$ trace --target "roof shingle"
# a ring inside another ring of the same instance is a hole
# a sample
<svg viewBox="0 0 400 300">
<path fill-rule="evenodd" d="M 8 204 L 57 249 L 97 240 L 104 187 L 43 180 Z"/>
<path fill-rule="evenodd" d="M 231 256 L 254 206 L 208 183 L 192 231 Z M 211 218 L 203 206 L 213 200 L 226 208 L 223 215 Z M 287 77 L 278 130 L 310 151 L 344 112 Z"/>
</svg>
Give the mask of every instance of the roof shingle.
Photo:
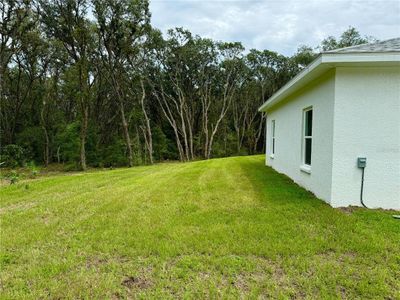
<svg viewBox="0 0 400 300">
<path fill-rule="evenodd" d="M 324 53 L 369 53 L 392 52 L 400 52 L 400 36 L 399 38 L 395 38 L 377 42 L 365 44 L 354 46 L 337 49 L 323 52 Z"/>
</svg>

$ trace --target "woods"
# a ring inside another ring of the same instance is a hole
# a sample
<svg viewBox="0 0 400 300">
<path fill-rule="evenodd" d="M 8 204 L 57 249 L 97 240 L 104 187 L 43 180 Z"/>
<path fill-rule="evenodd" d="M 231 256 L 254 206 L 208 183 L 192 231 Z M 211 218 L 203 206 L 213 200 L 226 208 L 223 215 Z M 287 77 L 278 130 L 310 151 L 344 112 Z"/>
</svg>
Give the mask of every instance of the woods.
<svg viewBox="0 0 400 300">
<path fill-rule="evenodd" d="M 293 56 L 289 57 L 267 50 L 245 49 L 241 43 L 217 41 L 195 35 L 182 28 L 170 29 L 166 35 L 152 27 L 148 0 L 49 0 L 23 1 L 1 0 L 0 84 L 1 106 L 1 161 L 5 166 L 14 167 L 32 161 L 38 164 L 62 163 L 72 169 L 79 168 L 84 170 L 88 167 L 133 166 L 167 160 L 189 161 L 194 159 L 260 153 L 264 146 L 264 116 L 256 111 L 265 100 L 315 58 L 317 50 L 303 45 Z M 364 38 L 352 27 L 339 38 L 329 37 L 322 42 L 319 50 L 327 50 L 366 42 L 370 38 Z"/>
</svg>

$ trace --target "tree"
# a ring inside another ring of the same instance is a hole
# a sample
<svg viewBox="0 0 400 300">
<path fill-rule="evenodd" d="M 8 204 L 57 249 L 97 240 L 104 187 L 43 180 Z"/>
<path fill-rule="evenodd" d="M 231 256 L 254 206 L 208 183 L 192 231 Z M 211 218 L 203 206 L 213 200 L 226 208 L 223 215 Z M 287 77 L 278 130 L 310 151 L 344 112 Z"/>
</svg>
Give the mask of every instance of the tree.
<svg viewBox="0 0 400 300">
<path fill-rule="evenodd" d="M 29 47 L 30 42 L 28 37 L 37 24 L 37 22 L 30 6 L 26 1 L 5 0 L 0 3 L 1 18 L 0 25 L 0 107 L 1 126 L 5 136 L 1 135 L 5 142 L 11 144 L 15 142 L 15 131 L 22 105 L 26 100 L 33 78 L 27 79 L 24 70 L 24 64 L 35 63 L 30 60 L 28 61 L 26 56 L 31 54 L 26 51 Z M 30 84 L 25 84 L 24 80 L 29 80 Z M 17 67 L 12 67 L 9 65 L 17 65 Z M 32 47 L 38 47 L 37 43 Z"/>
<path fill-rule="evenodd" d="M 156 52 L 153 57 L 156 60 L 153 65 L 156 75 L 151 78 L 151 85 L 155 96 L 167 121 L 173 129 L 180 160 L 185 161 L 193 159 L 194 155 L 193 150 L 193 131 L 194 103 L 190 97 L 192 95 L 189 72 L 190 68 L 188 64 L 190 64 L 193 39 L 191 33 L 180 28 L 168 31 L 168 40 L 163 40 L 160 35 L 155 32 L 152 37 L 155 46 L 157 44 Z"/>
<path fill-rule="evenodd" d="M 88 3 L 87 0 L 56 0 L 48 1 L 40 0 L 40 8 L 42 21 L 50 37 L 54 38 L 61 41 L 71 60 L 74 66 L 78 80 L 78 89 L 76 96 L 81 115 L 80 144 L 80 165 L 82 170 L 86 170 L 87 166 L 86 161 L 86 142 L 89 118 L 90 101 L 91 97 L 90 89 L 94 81 L 94 74 L 90 69 L 90 60 L 93 49 L 93 31 L 87 16 Z"/>
<path fill-rule="evenodd" d="M 296 69 L 297 63 L 292 61 L 287 58 L 274 52 L 266 50 L 260 51 L 252 48 L 245 58 L 247 80 L 243 85 L 233 102 L 232 113 L 232 117 L 233 127 L 236 133 L 237 153 L 241 153 L 241 150 L 244 144 L 249 153 L 256 153 L 263 135 L 265 116 L 257 111 L 259 107 L 294 74 L 293 69 Z"/>
<path fill-rule="evenodd" d="M 144 119 L 143 124 L 141 127 L 145 141 L 146 148 L 148 153 L 150 164 L 153 164 L 153 141 L 151 127 L 150 123 L 150 119 L 148 115 L 145 102 L 146 96 L 146 90 L 145 88 L 143 79 L 141 79 L 140 82 L 142 92 L 142 96 L 140 98 L 140 102 Z"/>
<path fill-rule="evenodd" d="M 296 53 L 295 54 L 292 58 L 293 62 L 297 65 L 299 69 L 303 69 L 304 68 L 308 65 L 315 59 L 317 55 L 314 51 L 313 48 L 305 45 L 303 45 L 298 48 Z"/>
<path fill-rule="evenodd" d="M 119 107 L 125 140 L 128 151 L 128 164 L 131 168 L 133 161 L 131 142 L 129 131 L 129 125 L 126 118 L 125 105 L 128 96 L 123 86 L 124 82 L 132 80 L 128 75 L 127 68 L 132 65 L 127 64 L 130 61 L 138 61 L 134 57 L 139 55 L 141 44 L 146 33 L 149 27 L 149 21 L 150 17 L 147 0 L 130 1 L 126 0 L 110 0 L 104 1 L 94 0 L 95 14 L 97 21 L 97 30 L 99 42 L 99 53 L 109 76 L 111 86 L 113 87 L 114 93 Z"/>
<path fill-rule="evenodd" d="M 267 50 L 252 49 L 246 54 L 241 43 L 217 41 L 196 35 L 182 28 L 171 29 L 164 37 L 159 30 L 150 27 L 149 0 L 1 0 L 0 5 L 0 134 L 2 156 L 9 149 L 19 149 L 20 162 L 33 161 L 47 165 L 54 161 L 62 163 L 69 169 L 108 166 L 134 165 L 169 159 L 192 160 L 200 157 L 206 159 L 234 154 L 260 153 L 264 146 L 265 116 L 257 111 L 259 106 L 314 59 L 316 55 L 312 47 L 301 46 L 293 56 L 289 57 Z M 362 37 L 354 28 L 350 28 L 339 38 L 329 37 L 322 42 L 326 49 L 358 44 L 371 39 Z"/>
<path fill-rule="evenodd" d="M 362 37 L 358 30 L 355 28 L 350 26 L 347 30 L 342 33 L 339 39 L 336 38 L 332 36 L 330 36 L 324 39 L 321 43 L 320 48 L 324 51 L 334 50 L 334 49 L 353 46 L 367 43 L 376 41 L 376 39 L 372 37 L 368 36 L 366 36 Z"/>
<path fill-rule="evenodd" d="M 205 136 L 205 144 L 204 151 L 206 160 L 211 157 L 213 143 L 221 123 L 231 106 L 232 101 L 236 94 L 243 84 L 246 78 L 243 75 L 244 64 L 242 58 L 243 46 L 239 43 L 221 43 L 223 42 L 217 44 L 217 55 L 219 64 L 216 73 L 216 79 L 213 83 L 216 90 L 210 94 L 215 96 L 205 98 L 212 102 L 204 101 L 206 105 L 203 105 L 203 125 Z"/>
</svg>

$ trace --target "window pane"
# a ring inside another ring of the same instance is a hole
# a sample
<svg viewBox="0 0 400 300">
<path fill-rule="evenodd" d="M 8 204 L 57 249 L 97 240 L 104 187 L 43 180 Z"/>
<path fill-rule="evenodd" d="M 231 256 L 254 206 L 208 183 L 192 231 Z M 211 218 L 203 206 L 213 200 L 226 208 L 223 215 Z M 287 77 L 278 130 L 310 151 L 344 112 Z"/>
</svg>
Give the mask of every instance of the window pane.
<svg viewBox="0 0 400 300">
<path fill-rule="evenodd" d="M 305 112 L 305 136 L 312 136 L 312 122 L 313 110 L 309 110 Z"/>
<path fill-rule="evenodd" d="M 275 137 L 275 120 L 273 120 L 272 123 L 272 136 Z"/>
<path fill-rule="evenodd" d="M 276 153 L 275 152 L 275 138 L 273 138 L 272 141 L 272 154 Z"/>
<path fill-rule="evenodd" d="M 310 138 L 305 138 L 305 155 L 304 160 L 305 164 L 310 165 L 311 165 L 311 157 L 312 139 Z"/>
</svg>

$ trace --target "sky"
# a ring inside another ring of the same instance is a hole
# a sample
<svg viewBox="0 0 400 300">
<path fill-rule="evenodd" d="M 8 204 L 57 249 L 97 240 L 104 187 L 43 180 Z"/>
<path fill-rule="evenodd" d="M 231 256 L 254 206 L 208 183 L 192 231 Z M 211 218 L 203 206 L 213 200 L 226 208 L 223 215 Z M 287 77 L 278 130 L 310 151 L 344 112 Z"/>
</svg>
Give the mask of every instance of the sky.
<svg viewBox="0 0 400 300">
<path fill-rule="evenodd" d="M 201 36 L 223 41 L 240 41 L 248 49 L 255 48 L 261 50 L 266 49 L 278 52 L 285 55 L 292 55 L 301 44 L 315 47 L 326 37 L 332 35 L 337 37 L 350 26 L 356 27 L 362 35 L 369 35 L 381 40 L 400 36 L 400 0 L 267 0 L 150 0 L 150 7 L 152 15 L 152 26 L 159 28 L 164 34 L 169 28 L 182 27 Z"/>
</svg>

